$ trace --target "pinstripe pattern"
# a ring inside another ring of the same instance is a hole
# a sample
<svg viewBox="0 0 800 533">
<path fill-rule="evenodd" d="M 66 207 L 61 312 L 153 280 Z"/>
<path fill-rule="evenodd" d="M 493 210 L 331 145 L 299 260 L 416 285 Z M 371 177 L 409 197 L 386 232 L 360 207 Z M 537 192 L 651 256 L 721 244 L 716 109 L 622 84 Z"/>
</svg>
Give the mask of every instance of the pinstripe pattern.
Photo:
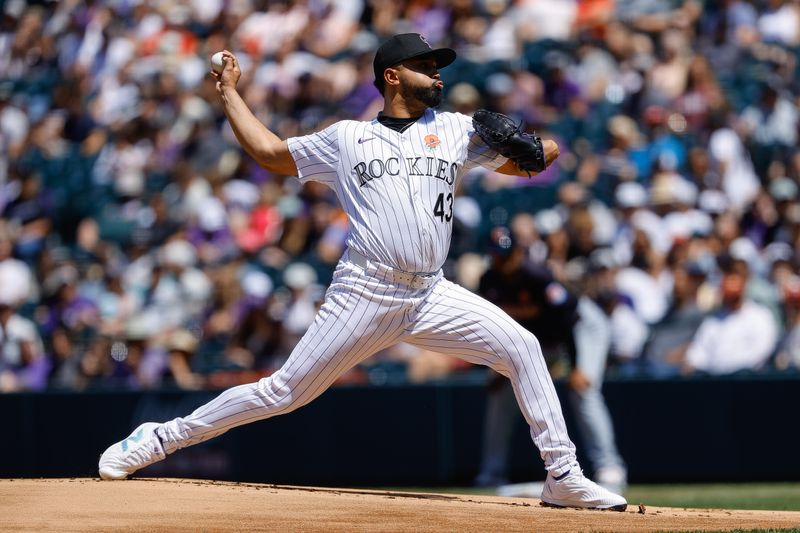
<svg viewBox="0 0 800 533">
<path fill-rule="evenodd" d="M 401 340 L 424 348 L 458 357 L 472 363 L 489 366 L 510 379 L 521 410 L 531 429 L 532 438 L 542 454 L 542 458 L 548 469 L 557 472 L 568 469 L 575 460 L 575 448 L 568 436 L 559 401 L 549 374 L 537 339 L 498 307 L 479 296 L 447 280 L 441 280 L 415 308 L 409 327 Z"/>
<path fill-rule="evenodd" d="M 400 133 L 380 124 L 377 119 L 369 122 L 341 121 L 317 133 L 288 140 L 288 145 L 297 165 L 299 178 L 302 182 L 313 180 L 325 183 L 333 188 L 349 218 L 351 230 L 346 244 L 366 257 L 407 272 L 430 273 L 438 271 L 446 258 L 449 248 L 452 229 L 452 200 L 458 181 L 464 172 L 479 165 L 494 170 L 507 160 L 487 147 L 473 129 L 471 118 L 459 113 L 438 112 L 429 108 L 419 120 Z M 434 213 L 436 202 L 441 194 L 450 220 L 438 219 Z M 432 147 L 426 143 L 426 137 L 436 135 L 439 143 Z M 439 165 L 446 163 L 446 170 L 442 172 Z"/>
<path fill-rule="evenodd" d="M 184 418 L 177 418 L 163 425 L 160 434 L 166 453 L 210 439 L 234 427 L 294 410 L 309 402 L 321 394 L 343 373 L 376 352 L 395 343 L 402 332 L 403 315 L 409 310 L 409 304 L 398 293 L 402 288 L 365 275 L 363 270 L 348 263 L 340 263 L 322 306 L 312 325 L 295 348 L 283 367 L 274 374 L 255 383 L 233 387 Z"/>
<path fill-rule="evenodd" d="M 256 383 L 231 388 L 187 417 L 166 422 L 156 430 L 167 453 L 207 440 L 234 427 L 296 410 L 323 393 L 339 376 L 374 353 L 401 340 L 494 368 L 511 380 L 519 404 L 548 470 L 557 477 L 575 465 L 574 447 L 569 438 L 555 391 L 537 340 L 495 305 L 440 277 L 450 243 L 452 219 L 448 204 L 463 172 L 479 165 L 494 169 L 506 161 L 475 136 L 470 117 L 453 113 L 440 113 L 430 110 L 401 134 L 377 122 L 342 121 L 312 135 L 288 140 L 301 181 L 315 180 L 328 184 L 336 193 L 351 223 L 348 247 L 366 258 L 366 262 L 351 262 L 347 253 L 338 265 L 323 304 L 313 323 L 280 370 Z M 420 290 L 391 281 L 379 273 L 387 268 L 412 273 L 437 273 L 438 279 Z"/>
<path fill-rule="evenodd" d="M 283 367 L 274 374 L 255 383 L 231 388 L 186 418 L 177 418 L 162 425 L 159 433 L 167 453 L 210 439 L 234 427 L 292 411 L 308 403 L 321 394 L 343 373 L 376 352 L 401 340 L 433 350 L 457 356 L 469 362 L 490 366 L 510 379 L 523 414 L 530 425 L 532 438 L 539 449 L 546 468 L 557 476 L 575 464 L 574 446 L 568 436 L 558 400 L 537 340 L 499 308 L 461 287 L 443 279 L 427 290 L 415 290 L 383 280 L 344 260 L 338 267 L 324 303 L 314 322 Z"/>
</svg>

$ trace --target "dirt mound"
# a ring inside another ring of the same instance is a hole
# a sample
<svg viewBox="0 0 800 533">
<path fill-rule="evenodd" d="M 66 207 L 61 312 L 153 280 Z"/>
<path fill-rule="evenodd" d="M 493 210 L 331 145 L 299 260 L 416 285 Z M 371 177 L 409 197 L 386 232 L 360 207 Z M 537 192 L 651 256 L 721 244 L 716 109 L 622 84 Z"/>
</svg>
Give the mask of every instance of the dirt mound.
<svg viewBox="0 0 800 533">
<path fill-rule="evenodd" d="M 0 481 L 0 530 L 21 531 L 136 531 L 163 532 L 304 531 L 481 532 L 494 531 L 513 532 L 618 531 L 715 530 L 800 527 L 800 512 L 740 511 L 646 507 L 633 503 L 626 512 L 571 510 L 539 507 L 537 500 L 513 498 L 320 488 L 170 479 L 143 479 L 103 483 L 98 479 L 20 479 Z"/>
</svg>

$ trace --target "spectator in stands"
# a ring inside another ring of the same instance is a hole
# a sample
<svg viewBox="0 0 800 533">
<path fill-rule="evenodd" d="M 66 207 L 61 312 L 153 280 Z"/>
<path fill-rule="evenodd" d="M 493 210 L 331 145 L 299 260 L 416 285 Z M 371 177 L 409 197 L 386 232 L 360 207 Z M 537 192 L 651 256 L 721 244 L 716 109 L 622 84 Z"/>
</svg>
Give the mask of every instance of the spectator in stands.
<svg viewBox="0 0 800 533">
<path fill-rule="evenodd" d="M 47 384 L 48 363 L 45 357 L 43 344 L 34 322 L 20 315 L 17 311 L 18 306 L 27 299 L 30 288 L 30 280 L 25 266 L 12 260 L 6 259 L 0 261 L 0 392 L 14 392 L 24 390 L 42 390 Z"/>
<path fill-rule="evenodd" d="M 143 300 L 142 314 L 153 334 L 167 333 L 174 328 L 189 324 L 198 319 L 212 293 L 210 280 L 206 274 L 196 266 L 197 257 L 195 248 L 186 240 L 172 240 L 159 249 L 159 264 L 153 268 Z"/>
<path fill-rule="evenodd" d="M 774 319 L 769 310 L 761 305 L 745 299 L 745 288 L 749 271 L 745 261 L 724 258 L 723 274 L 720 284 L 721 303 L 718 310 L 703 320 L 687 350 L 684 370 L 688 373 L 698 371 L 714 375 L 729 374 L 744 370 L 756 370 L 766 363 L 776 346 L 778 339 L 778 329 Z"/>
<path fill-rule="evenodd" d="M 578 169 L 577 177 L 578 181 L 595 191 L 599 198 L 606 201 L 610 201 L 614 190 L 619 184 L 636 180 L 643 182 L 650 173 L 650 164 L 646 139 L 633 119 L 623 115 L 615 115 L 608 120 L 607 129 L 610 136 L 610 145 L 606 151 L 588 155 L 581 163 Z"/>
<path fill-rule="evenodd" d="M 317 274 L 311 266 L 301 261 L 288 266 L 284 272 L 284 283 L 290 290 L 289 298 L 286 304 L 285 313 L 282 317 L 285 339 L 292 346 L 299 341 L 312 322 L 324 295 L 324 290 L 317 282 Z"/>
<path fill-rule="evenodd" d="M 80 358 L 96 335 L 100 324 L 96 302 L 80 293 L 81 279 L 78 271 L 72 263 L 66 263 L 59 266 L 49 273 L 41 286 L 45 297 L 44 305 L 37 314 L 40 329 L 47 337 L 60 340 L 58 346 L 53 346 L 58 352 L 57 357 L 62 360 L 74 357 Z"/>
<path fill-rule="evenodd" d="M 226 359 L 244 368 L 268 369 L 277 368 L 280 364 L 274 359 L 280 357 L 284 343 L 282 338 L 283 330 L 280 319 L 271 308 L 273 304 L 271 297 L 273 290 L 273 282 L 267 274 L 254 270 L 246 273 L 241 279 L 242 297 L 237 304 L 237 315 L 234 320 L 233 330 L 226 351 Z"/>
<path fill-rule="evenodd" d="M 648 233 L 644 230 L 635 230 L 632 246 L 633 255 L 630 264 L 619 267 L 616 272 L 614 279 L 614 290 L 630 301 L 633 310 L 641 320 L 648 324 L 654 324 L 662 318 L 667 309 L 667 296 L 662 279 L 665 273 L 664 268 L 664 256 L 652 246 Z"/>
<path fill-rule="evenodd" d="M 44 249 L 46 239 L 50 231 L 52 223 L 50 208 L 46 191 L 42 189 L 42 178 L 37 174 L 25 171 L 19 178 L 19 192 L 17 196 L 9 200 L 4 207 L 3 216 L 11 223 L 19 227 L 15 242 L 15 254 L 29 264 L 34 264 Z"/>
<path fill-rule="evenodd" d="M 609 243 L 618 262 L 625 264 L 630 262 L 633 256 L 633 243 L 636 236 L 637 227 L 646 227 L 655 225 L 660 227 L 661 223 L 658 217 L 647 208 L 648 200 L 648 194 L 644 186 L 636 182 L 628 181 L 620 184 L 616 189 L 614 194 L 617 220 L 615 230 L 610 243 Z"/>
<path fill-rule="evenodd" d="M 189 331 L 181 329 L 173 332 L 169 337 L 167 343 L 167 368 L 164 375 L 166 385 L 173 385 L 183 390 L 196 390 L 202 388 L 204 381 L 203 376 L 195 371 L 192 365 L 192 358 L 197 348 L 198 342 L 196 337 Z"/>
<path fill-rule="evenodd" d="M 599 248 L 590 255 L 587 261 L 588 274 L 585 289 L 586 296 L 592 299 L 608 316 L 610 327 L 609 361 L 614 366 L 622 370 L 622 374 L 632 373 L 639 367 L 638 360 L 648 333 L 648 326 L 633 309 L 631 300 L 619 292 L 616 282 L 616 277 L 619 270 L 619 263 L 614 251 L 609 248 Z"/>
<path fill-rule="evenodd" d="M 786 285 L 783 293 L 784 307 L 786 314 L 786 333 L 778 347 L 775 359 L 776 367 L 781 370 L 792 369 L 800 372 L 800 278 L 794 276 Z"/>
<path fill-rule="evenodd" d="M 757 27 L 761 37 L 766 42 L 780 43 L 790 47 L 800 45 L 800 9 L 795 2 L 784 0 L 767 0 L 766 9 L 758 16 Z"/>
<path fill-rule="evenodd" d="M 702 310 L 698 303 L 698 289 L 708 273 L 700 261 L 677 263 L 672 268 L 673 285 L 671 303 L 665 315 L 652 326 L 643 350 L 641 371 L 646 375 L 659 378 L 679 376 L 684 365 L 686 351 L 707 313 Z"/>
<path fill-rule="evenodd" d="M 715 115 L 710 122 L 717 127 L 713 129 L 708 142 L 710 155 L 721 177 L 720 188 L 726 195 L 729 202 L 733 208 L 739 212 L 743 211 L 753 201 L 759 190 L 759 181 L 754 169 L 749 155 L 741 139 L 735 130 L 727 125 L 722 117 Z"/>
<path fill-rule="evenodd" d="M 164 373 L 165 359 L 163 351 L 152 340 L 150 326 L 143 321 L 130 321 L 122 341 L 112 342 L 110 338 L 103 336 L 96 338 L 90 348 L 91 357 L 84 358 L 84 366 L 88 375 L 96 380 L 90 386 L 100 388 L 108 388 L 128 390 L 144 390 L 154 388 L 161 384 L 161 377 Z M 95 358 L 98 364 L 97 374 L 93 375 L 87 365 Z M 107 353 L 111 354 L 112 361 L 110 365 L 103 364 Z"/>
<path fill-rule="evenodd" d="M 765 174 L 770 163 L 774 160 L 784 160 L 788 154 L 790 149 L 796 146 L 798 138 L 798 127 L 800 123 L 800 114 L 792 94 L 787 92 L 780 78 L 774 77 L 761 83 L 760 94 L 757 101 L 749 105 L 742 111 L 740 130 L 749 146 L 758 175 Z"/>
</svg>

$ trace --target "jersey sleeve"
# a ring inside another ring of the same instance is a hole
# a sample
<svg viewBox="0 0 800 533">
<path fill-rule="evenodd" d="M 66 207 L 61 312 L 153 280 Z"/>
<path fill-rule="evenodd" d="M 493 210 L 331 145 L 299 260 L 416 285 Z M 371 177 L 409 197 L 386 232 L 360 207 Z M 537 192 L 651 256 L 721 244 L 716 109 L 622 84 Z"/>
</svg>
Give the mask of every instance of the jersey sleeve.
<svg viewBox="0 0 800 533">
<path fill-rule="evenodd" d="M 472 123 L 472 117 L 458 113 L 459 118 L 467 136 L 467 148 L 466 159 L 464 168 L 467 170 L 480 166 L 490 170 L 495 170 L 507 162 L 508 159 L 495 150 L 489 147 L 480 137 L 476 132 Z"/>
<path fill-rule="evenodd" d="M 298 177 L 302 183 L 309 181 L 318 181 L 324 183 L 331 183 L 335 181 L 339 159 L 339 146 L 338 135 L 339 123 L 337 122 L 321 131 L 300 137 L 292 137 L 287 140 L 288 147 L 297 167 Z"/>
</svg>

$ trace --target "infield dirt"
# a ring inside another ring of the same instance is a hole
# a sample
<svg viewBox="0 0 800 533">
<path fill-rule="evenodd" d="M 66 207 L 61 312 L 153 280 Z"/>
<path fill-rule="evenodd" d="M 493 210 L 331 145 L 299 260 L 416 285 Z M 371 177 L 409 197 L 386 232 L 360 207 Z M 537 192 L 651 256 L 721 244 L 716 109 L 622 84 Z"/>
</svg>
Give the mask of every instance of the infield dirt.
<svg viewBox="0 0 800 533">
<path fill-rule="evenodd" d="M 542 508 L 537 500 L 529 499 L 303 487 L 172 479 L 138 479 L 105 483 L 97 479 L 0 479 L 0 531 L 38 532 L 57 531 L 171 532 L 340 531 L 443 532 L 546 532 L 611 531 L 626 532 L 755 529 L 800 527 L 800 512 L 659 508 L 631 502 L 626 513 Z"/>
</svg>

